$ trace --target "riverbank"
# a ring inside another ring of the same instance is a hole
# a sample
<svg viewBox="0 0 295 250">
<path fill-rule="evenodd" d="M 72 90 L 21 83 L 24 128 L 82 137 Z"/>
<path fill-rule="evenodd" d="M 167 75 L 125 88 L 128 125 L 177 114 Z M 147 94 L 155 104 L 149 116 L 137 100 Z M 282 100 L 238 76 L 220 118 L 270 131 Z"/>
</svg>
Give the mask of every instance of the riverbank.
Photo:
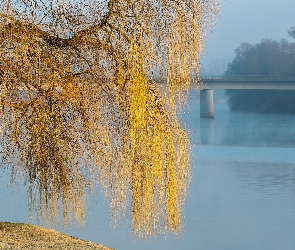
<svg viewBox="0 0 295 250">
<path fill-rule="evenodd" d="M 110 248 L 97 244 L 79 239 L 66 235 L 57 232 L 53 230 L 49 230 L 41 227 L 25 224 L 20 223 L 0 222 L 0 250 L 13 249 L 46 249 L 79 250 L 112 250 Z"/>
</svg>

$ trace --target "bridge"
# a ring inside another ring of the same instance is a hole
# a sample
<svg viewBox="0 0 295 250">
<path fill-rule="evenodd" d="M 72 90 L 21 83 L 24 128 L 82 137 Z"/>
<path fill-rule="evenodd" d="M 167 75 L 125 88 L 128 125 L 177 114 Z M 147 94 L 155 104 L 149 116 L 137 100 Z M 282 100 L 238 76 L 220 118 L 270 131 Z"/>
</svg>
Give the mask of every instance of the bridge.
<svg viewBox="0 0 295 250">
<path fill-rule="evenodd" d="M 254 90 L 295 90 L 295 76 L 237 76 L 219 76 L 215 75 L 211 76 L 203 75 L 201 78 L 201 85 L 197 88 L 200 89 L 200 118 L 214 118 L 214 109 L 213 94 L 213 90 L 239 89 Z"/>
</svg>

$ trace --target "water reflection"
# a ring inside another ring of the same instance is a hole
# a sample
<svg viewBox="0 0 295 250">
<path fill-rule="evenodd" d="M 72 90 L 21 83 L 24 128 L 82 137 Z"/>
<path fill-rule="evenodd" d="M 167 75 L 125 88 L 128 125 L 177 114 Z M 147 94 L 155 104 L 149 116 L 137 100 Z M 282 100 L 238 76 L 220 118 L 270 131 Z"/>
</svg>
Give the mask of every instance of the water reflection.
<svg viewBox="0 0 295 250">
<path fill-rule="evenodd" d="M 245 113 L 231 113 L 225 103 L 220 105 L 216 105 L 215 119 L 199 118 L 196 124 L 196 119 L 193 121 L 189 119 L 189 116 L 186 117 L 186 121 L 189 125 L 189 128 L 199 135 L 198 138 L 194 137 L 190 138 L 196 143 L 199 143 L 204 145 L 209 144 L 229 146 L 243 146 L 266 147 L 295 147 L 295 115 L 265 115 Z M 196 117 L 196 113 L 190 113 L 190 115 Z M 195 125 L 199 123 L 200 124 L 199 128 Z"/>
<path fill-rule="evenodd" d="M 210 118 L 201 118 L 200 121 L 200 127 L 201 143 L 204 144 L 214 144 L 214 119 Z"/>
<path fill-rule="evenodd" d="M 295 147 L 295 126 L 292 125 L 295 124 L 295 116 L 285 115 L 268 115 L 248 114 L 244 114 L 238 113 L 236 114 L 232 114 L 230 115 L 225 128 L 225 133 L 223 136 L 221 144 L 226 145 L 253 146 L 282 147 Z"/>
</svg>

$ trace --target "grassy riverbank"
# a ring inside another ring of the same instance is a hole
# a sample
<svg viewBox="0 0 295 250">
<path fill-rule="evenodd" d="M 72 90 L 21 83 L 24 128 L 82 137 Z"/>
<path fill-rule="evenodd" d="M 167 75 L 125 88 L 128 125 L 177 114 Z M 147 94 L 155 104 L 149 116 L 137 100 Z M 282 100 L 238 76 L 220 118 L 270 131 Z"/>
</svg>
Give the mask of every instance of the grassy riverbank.
<svg viewBox="0 0 295 250">
<path fill-rule="evenodd" d="M 111 248 L 105 247 L 101 245 L 96 244 L 59 233 L 53 230 L 49 230 L 41 227 L 18 223 L 0 222 L 0 250 L 13 249 L 46 249 L 80 250 L 84 249 L 95 250 L 111 250 Z"/>
</svg>

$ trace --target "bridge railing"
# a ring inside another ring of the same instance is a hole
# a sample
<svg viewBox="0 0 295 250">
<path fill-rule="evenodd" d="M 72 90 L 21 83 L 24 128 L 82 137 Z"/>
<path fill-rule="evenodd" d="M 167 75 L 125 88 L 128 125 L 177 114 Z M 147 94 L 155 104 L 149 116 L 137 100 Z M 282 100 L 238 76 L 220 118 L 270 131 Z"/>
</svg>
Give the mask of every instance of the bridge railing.
<svg viewBox="0 0 295 250">
<path fill-rule="evenodd" d="M 201 75 L 201 79 L 204 80 L 211 80 L 234 81 L 295 81 L 295 76 L 291 76 L 275 75 Z"/>
</svg>

